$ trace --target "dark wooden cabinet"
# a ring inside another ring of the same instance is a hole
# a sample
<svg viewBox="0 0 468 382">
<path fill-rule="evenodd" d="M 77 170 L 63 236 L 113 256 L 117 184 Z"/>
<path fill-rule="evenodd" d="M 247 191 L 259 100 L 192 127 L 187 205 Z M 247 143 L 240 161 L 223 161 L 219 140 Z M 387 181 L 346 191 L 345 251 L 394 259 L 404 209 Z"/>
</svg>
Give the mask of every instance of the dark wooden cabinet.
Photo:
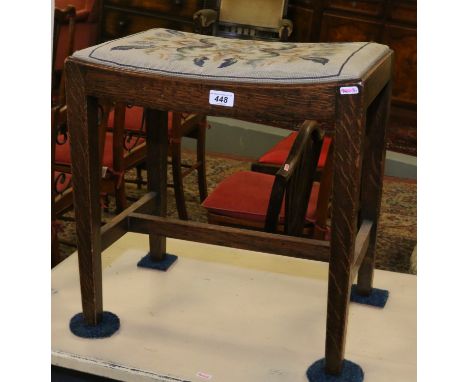
<svg viewBox="0 0 468 382">
<path fill-rule="evenodd" d="M 388 45 L 395 51 L 395 65 L 393 94 L 389 130 L 389 149 L 409 154 L 416 155 L 416 40 L 417 36 L 416 23 L 416 0 L 289 0 L 288 17 L 293 21 L 294 31 L 291 37 L 293 41 L 304 42 L 374 41 Z M 216 0 L 102 0 L 101 25 L 101 41 L 113 39 L 152 28 L 161 27 L 187 31 L 193 31 L 193 15 L 198 9 L 213 7 Z"/>
<path fill-rule="evenodd" d="M 292 40 L 304 42 L 309 41 L 318 42 L 333 41 L 374 41 L 388 45 L 395 51 L 395 62 L 394 83 L 389 130 L 389 149 L 409 154 L 416 155 L 416 116 L 417 94 L 416 52 L 417 40 L 416 16 L 417 12 L 415 0 L 290 0 L 288 16 L 292 19 L 295 29 Z"/>
<path fill-rule="evenodd" d="M 378 18 L 384 14 L 385 5 L 385 1 L 361 0 L 357 1 L 341 0 L 329 0 L 325 2 L 327 8 L 332 10 L 348 12 L 365 16 Z"/>
<path fill-rule="evenodd" d="M 157 27 L 174 29 L 193 32 L 193 14 L 198 10 L 204 7 L 207 2 L 202 0 L 102 0 L 101 25 L 101 40 L 105 41 Z"/>
<path fill-rule="evenodd" d="M 375 20 L 358 17 L 351 17 L 347 15 L 342 15 L 338 13 L 328 11 L 323 13 L 321 26 L 320 41 L 336 42 L 351 41 L 349 36 L 353 36 L 352 41 L 376 41 L 380 40 L 381 30 L 379 23 Z"/>
<path fill-rule="evenodd" d="M 416 106 L 416 34 L 414 29 L 396 25 L 386 25 L 384 32 L 383 42 L 392 47 L 395 51 L 395 66 L 393 95 L 393 99 L 399 103 Z"/>
</svg>

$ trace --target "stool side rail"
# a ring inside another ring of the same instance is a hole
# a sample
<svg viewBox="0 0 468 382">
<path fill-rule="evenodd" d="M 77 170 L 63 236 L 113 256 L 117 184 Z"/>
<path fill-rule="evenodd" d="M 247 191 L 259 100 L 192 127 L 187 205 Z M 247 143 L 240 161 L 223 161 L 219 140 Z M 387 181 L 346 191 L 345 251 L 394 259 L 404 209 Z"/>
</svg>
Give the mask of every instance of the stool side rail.
<svg viewBox="0 0 468 382">
<path fill-rule="evenodd" d="M 85 78 L 86 94 L 101 98 L 105 98 L 113 101 L 124 102 L 153 109 L 196 113 L 229 117 L 241 119 L 260 120 L 297 121 L 300 114 L 301 120 L 310 119 L 329 120 L 335 118 L 335 95 L 337 86 L 346 86 L 359 83 L 361 79 L 320 83 L 289 84 L 279 83 L 255 83 L 224 81 L 204 79 L 195 79 L 138 72 L 116 68 L 100 66 L 71 57 L 67 59 L 67 66 L 78 66 Z M 234 93 L 234 107 L 212 105 L 208 103 L 210 90 L 216 90 Z"/>
<path fill-rule="evenodd" d="M 176 219 L 166 218 L 145 214 L 153 208 L 156 194 L 153 192 L 149 192 L 101 228 L 101 249 L 105 250 L 127 232 L 133 232 L 146 234 L 150 232 L 180 239 L 225 246 L 227 237 L 231 247 L 264 252 L 275 253 L 274 249 L 264 249 L 258 248 L 264 245 L 263 240 L 274 240 L 270 247 L 275 247 L 280 240 L 286 244 L 278 250 L 280 255 L 328 262 L 330 256 L 324 252 L 329 251 L 328 242 L 305 238 L 300 238 L 278 234 L 271 234 L 260 231 L 254 231 L 237 228 L 226 227 L 210 224 L 186 221 L 180 221 Z M 368 220 L 363 220 L 356 237 L 353 265 L 353 280 L 369 245 L 370 236 L 374 223 Z M 243 239 L 261 239 L 262 243 L 252 243 Z M 210 234 L 199 235 L 208 229 Z M 290 245 L 300 247 L 286 248 Z"/>
<path fill-rule="evenodd" d="M 369 245 L 371 235 L 371 231 L 374 225 L 373 221 L 367 220 L 363 220 L 356 236 L 355 243 L 354 257 L 352 262 L 351 271 L 351 275 L 350 279 L 354 280 L 358 270 L 361 264 L 363 259 L 367 252 Z"/>
<path fill-rule="evenodd" d="M 112 219 L 110 222 L 101 227 L 101 251 L 103 251 L 128 232 L 128 214 L 135 212 L 147 212 L 154 207 L 156 192 L 149 192 Z"/>
<path fill-rule="evenodd" d="M 211 224 L 173 219 L 138 213 L 129 213 L 128 218 L 128 225 L 129 231 L 133 232 L 146 234 L 151 233 L 173 238 L 178 239 L 255 251 L 266 252 L 291 257 L 301 258 L 327 262 L 329 257 L 329 243 L 324 241 L 264 232 L 245 229 L 222 226 Z"/>
</svg>

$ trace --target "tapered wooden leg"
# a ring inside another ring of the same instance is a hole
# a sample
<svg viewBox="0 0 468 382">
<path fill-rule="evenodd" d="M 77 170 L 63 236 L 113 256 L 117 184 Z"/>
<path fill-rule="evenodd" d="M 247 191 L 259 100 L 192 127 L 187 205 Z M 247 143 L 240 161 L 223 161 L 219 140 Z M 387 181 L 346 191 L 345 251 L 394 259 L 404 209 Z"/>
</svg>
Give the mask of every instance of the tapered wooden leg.
<svg viewBox="0 0 468 382">
<path fill-rule="evenodd" d="M 198 166 L 197 168 L 198 184 L 200 200 L 201 203 L 206 199 L 207 195 L 206 170 L 205 152 L 206 130 L 206 117 L 200 124 L 197 134 L 197 160 Z"/>
<path fill-rule="evenodd" d="M 366 219 L 374 222 L 371 233 L 368 249 L 359 269 L 358 276 L 357 290 L 360 295 L 369 295 L 372 289 L 375 260 L 375 254 L 376 240 L 382 193 L 385 159 L 385 131 L 389 115 L 391 95 L 391 83 L 389 83 L 369 107 L 367 117 L 367 142 L 365 150 L 362 175 L 361 198 L 361 219 Z"/>
<path fill-rule="evenodd" d="M 185 201 L 185 197 L 184 193 L 182 172 L 181 149 L 181 145 L 180 140 L 171 142 L 171 148 L 172 170 L 173 178 L 173 182 L 176 201 L 176 205 L 178 213 L 179 219 L 188 220 L 188 215 Z"/>
<path fill-rule="evenodd" d="M 167 202 L 166 198 L 167 192 L 167 165 L 168 143 L 168 115 L 166 111 L 161 111 L 148 109 L 146 114 L 147 148 L 147 165 L 148 191 L 153 191 L 156 193 L 154 210 L 154 214 L 160 216 L 166 216 L 167 210 Z M 163 260 L 166 255 L 166 237 L 149 233 L 150 256 L 152 260 L 157 261 Z"/>
<path fill-rule="evenodd" d="M 330 374 L 340 374 L 343 365 L 351 284 L 351 269 L 354 252 L 355 237 L 357 232 L 360 183 L 362 160 L 362 148 L 365 131 L 365 114 L 362 95 L 361 87 L 358 94 L 351 94 L 340 95 L 338 90 L 336 108 L 336 131 L 334 153 L 334 166 L 332 191 L 333 199 L 329 270 L 326 335 L 325 366 L 326 372 Z"/>
<path fill-rule="evenodd" d="M 68 63 L 66 67 L 68 115 L 68 123 L 70 134 L 73 192 L 75 212 L 81 293 L 82 299 L 83 317 L 87 324 L 96 325 L 100 322 L 103 312 L 102 289 L 101 252 L 100 241 L 100 214 L 99 195 L 101 171 L 100 166 L 98 127 L 98 103 L 96 98 L 86 96 L 84 89 L 82 73 L 74 63 Z"/>
</svg>

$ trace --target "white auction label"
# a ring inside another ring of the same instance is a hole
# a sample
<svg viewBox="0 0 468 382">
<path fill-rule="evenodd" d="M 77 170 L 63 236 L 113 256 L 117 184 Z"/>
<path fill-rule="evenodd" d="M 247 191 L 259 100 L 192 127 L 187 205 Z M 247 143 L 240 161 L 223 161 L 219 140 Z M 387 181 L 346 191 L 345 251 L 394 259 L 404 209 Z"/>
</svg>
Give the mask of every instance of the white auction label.
<svg viewBox="0 0 468 382">
<path fill-rule="evenodd" d="M 234 103 L 234 93 L 230 92 L 226 92 L 215 90 L 210 90 L 209 99 L 209 103 L 213 105 L 217 105 L 229 107 L 233 107 Z"/>
<path fill-rule="evenodd" d="M 340 94 L 358 94 L 359 92 L 359 88 L 356 86 L 350 86 L 348 87 L 340 87 Z"/>
</svg>

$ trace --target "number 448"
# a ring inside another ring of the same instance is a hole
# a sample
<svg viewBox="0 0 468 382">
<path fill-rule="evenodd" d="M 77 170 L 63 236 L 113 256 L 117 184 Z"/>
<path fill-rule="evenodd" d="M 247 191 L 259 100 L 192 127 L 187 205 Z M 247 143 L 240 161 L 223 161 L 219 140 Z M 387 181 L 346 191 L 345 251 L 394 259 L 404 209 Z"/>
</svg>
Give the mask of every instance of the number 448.
<svg viewBox="0 0 468 382">
<path fill-rule="evenodd" d="M 217 102 L 227 103 L 228 101 L 228 97 L 224 96 L 217 96 L 213 99 Z"/>
</svg>

